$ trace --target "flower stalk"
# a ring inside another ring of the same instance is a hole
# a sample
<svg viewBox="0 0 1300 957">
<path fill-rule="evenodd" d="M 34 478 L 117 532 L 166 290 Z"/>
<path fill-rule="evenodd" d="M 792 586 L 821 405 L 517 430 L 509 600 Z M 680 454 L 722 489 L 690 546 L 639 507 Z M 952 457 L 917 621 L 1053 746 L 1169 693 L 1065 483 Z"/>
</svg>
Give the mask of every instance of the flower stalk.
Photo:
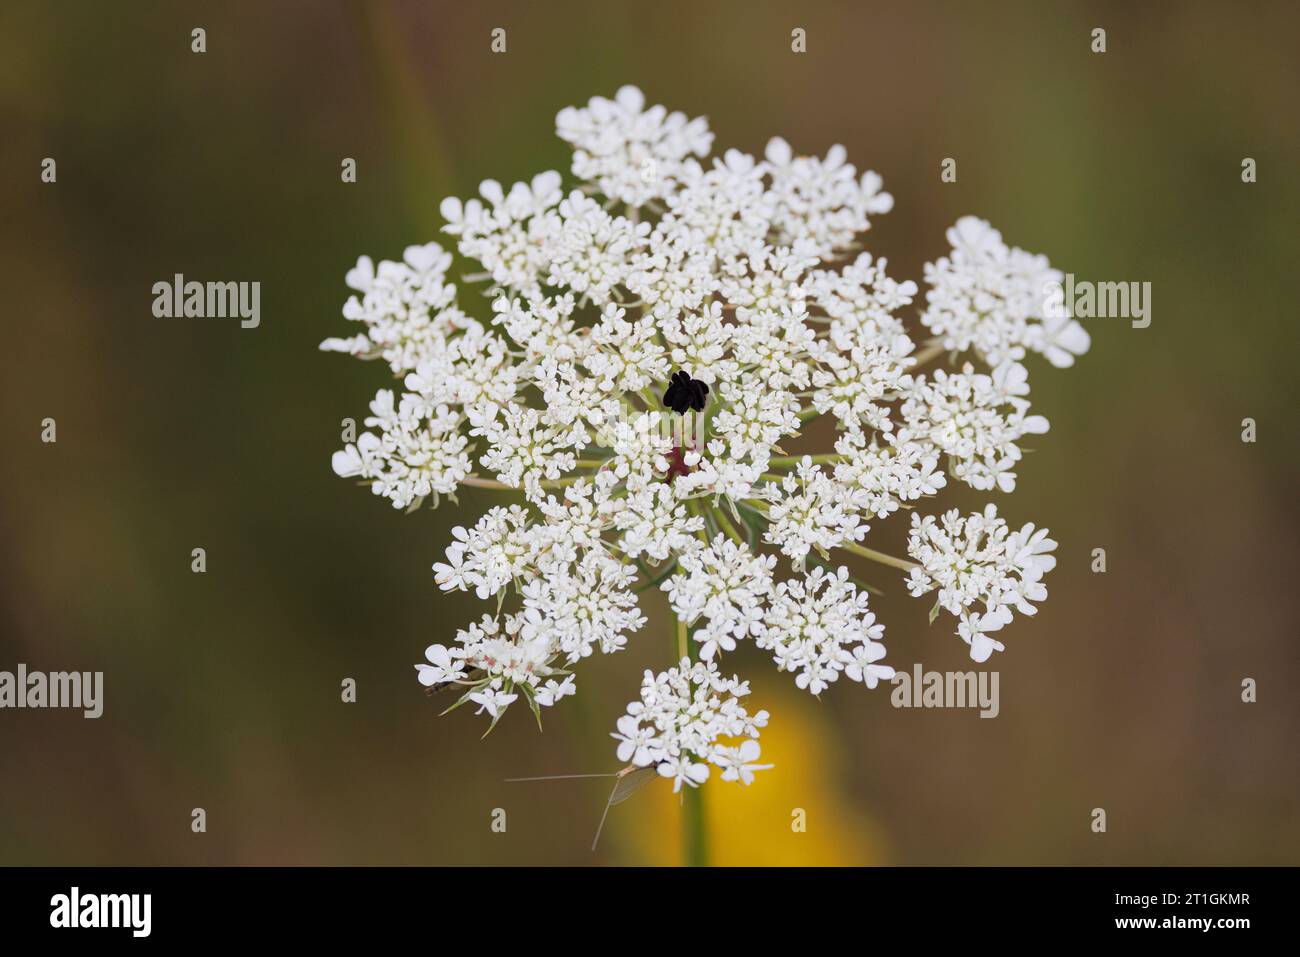
<svg viewBox="0 0 1300 957">
<path fill-rule="evenodd" d="M 699 787 L 686 788 L 683 797 L 683 816 L 682 831 L 684 863 L 690 867 L 703 867 L 709 864 L 703 789 Z"/>
<path fill-rule="evenodd" d="M 708 866 L 707 826 L 704 815 L 703 792 L 702 787 L 685 787 L 682 794 L 682 813 L 681 834 L 684 865 L 691 867 Z M 690 636 L 689 627 L 685 621 L 674 615 L 676 636 L 677 661 L 693 657 Z"/>
</svg>

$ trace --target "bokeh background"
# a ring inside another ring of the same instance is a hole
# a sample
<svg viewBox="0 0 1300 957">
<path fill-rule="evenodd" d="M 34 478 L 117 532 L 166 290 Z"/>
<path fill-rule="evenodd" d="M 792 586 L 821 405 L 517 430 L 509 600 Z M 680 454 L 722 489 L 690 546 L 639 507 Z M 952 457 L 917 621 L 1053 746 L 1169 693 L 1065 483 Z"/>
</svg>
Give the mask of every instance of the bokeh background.
<svg viewBox="0 0 1300 957">
<path fill-rule="evenodd" d="M 763 750 L 778 766 L 747 790 L 715 783 L 706 790 L 714 860 L 725 863 L 948 864 L 1300 864 L 1295 348 L 1299 18 L 1289 4 L 265 3 L 6 3 L 0 13 L 0 260 L 5 278 L 0 475 L 0 668 L 104 670 L 107 710 L 96 722 L 72 712 L 0 711 L 0 864 L 285 864 L 676 863 L 680 809 L 662 781 L 612 811 L 600 849 L 588 851 L 609 781 L 505 784 L 505 777 L 616 769 L 609 732 L 647 667 L 665 664 L 662 612 L 627 653 L 584 663 L 579 695 L 551 713 L 540 735 L 526 711 L 511 714 L 488 739 L 468 709 L 440 719 L 413 679 L 423 648 L 479 613 L 476 600 L 440 595 L 430 573 L 452 526 L 498 501 L 490 491 L 463 495 L 464 508 L 403 515 L 329 471 L 342 417 L 361 415 L 386 370 L 316 351 L 320 338 L 343 333 L 344 273 L 360 253 L 396 259 L 405 245 L 437 238 L 439 199 L 568 164 L 567 147 L 552 135 L 555 112 L 633 81 L 655 102 L 709 118 L 718 143 L 757 153 L 773 134 L 810 153 L 843 142 L 855 164 L 881 172 L 897 208 L 876 220 L 867 244 L 902 279 L 945 250 L 944 228 L 966 212 L 989 217 L 1007 238 L 1085 279 L 1152 282 L 1152 327 L 1094 319 L 1092 353 L 1064 373 L 1032 362 L 1035 406 L 1052 420 L 1003 511 L 1050 527 L 1062 546 L 1041 614 L 1015 622 L 1000 657 L 1001 715 L 892 709 L 887 690 L 838 685 L 816 702 L 750 651 L 735 662 L 774 717 Z M 966 670 L 966 648 L 895 580 L 868 565 L 894 666 Z M 190 278 L 262 282 L 262 324 L 153 319 L 151 285 L 179 271 Z M 873 545 L 901 550 L 905 520 L 874 528 Z M 977 507 L 985 498 L 947 490 L 939 503 Z M 43 157 L 58 159 L 57 185 L 39 183 Z M 359 182 L 340 183 L 341 158 L 357 158 Z M 508 53 L 489 53 L 489 32 L 507 28 Z M 808 54 L 790 53 L 791 28 L 807 29 Z M 958 159 L 958 183 L 940 184 L 942 158 Z M 39 442 L 42 418 L 57 419 L 58 444 Z M 190 29 L 206 28 L 208 53 L 190 53 Z M 207 809 L 208 833 L 190 833 L 192 807 Z M 1089 52 L 1094 26 L 1108 29 L 1108 52 Z M 790 833 L 791 808 L 807 810 L 808 833 Z M 207 549 L 208 573 L 190 573 L 193 547 Z M 1240 702 L 1242 678 L 1258 680 L 1258 703 Z M 1108 810 L 1108 833 L 1090 832 L 1092 808 Z M 358 702 L 340 703 L 342 678 L 357 679 Z M 1108 550 L 1108 573 L 1089 572 L 1095 547 Z M 1258 183 L 1239 180 L 1245 156 L 1258 160 Z M 508 811 L 506 834 L 488 830 L 495 807 Z M 1258 421 L 1258 443 L 1240 441 L 1245 416 Z"/>
</svg>

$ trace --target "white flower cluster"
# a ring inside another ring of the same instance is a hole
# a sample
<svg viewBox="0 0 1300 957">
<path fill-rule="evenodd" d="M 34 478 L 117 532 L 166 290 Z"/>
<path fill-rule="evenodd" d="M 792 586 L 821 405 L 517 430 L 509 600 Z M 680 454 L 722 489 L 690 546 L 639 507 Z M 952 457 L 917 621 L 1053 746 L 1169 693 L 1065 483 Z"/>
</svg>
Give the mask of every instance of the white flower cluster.
<svg viewBox="0 0 1300 957">
<path fill-rule="evenodd" d="M 1023 358 L 1027 350 L 1042 354 L 1056 367 L 1068 367 L 1089 348 L 1090 336 L 1070 314 L 1061 294 L 1062 272 L 1051 267 L 1045 257 L 1004 245 L 1000 232 L 978 217 L 966 216 L 946 232 L 953 253 L 925 266 L 925 277 L 930 286 L 922 321 L 952 351 L 972 350 L 991 366 Z"/>
<path fill-rule="evenodd" d="M 594 183 L 602 194 L 635 207 L 670 195 L 686 176 L 685 160 L 691 156 L 705 157 L 711 149 L 713 137 L 704 118 L 689 120 L 680 111 L 669 114 L 663 105 L 644 110 L 645 99 L 639 88 L 624 86 L 612 101 L 598 96 L 591 99 L 586 109 L 567 107 L 556 116 L 557 135 L 574 147 L 573 174 L 582 180 Z"/>
<path fill-rule="evenodd" d="M 938 518 L 913 514 L 907 551 L 920 564 L 910 571 L 908 586 L 911 594 L 918 597 L 938 588 L 937 606 L 960 618 L 958 634 L 970 647 L 971 658 L 982 663 L 995 651 L 1003 650 L 1003 644 L 988 636 L 1013 620 L 1013 609 L 1028 616 L 1037 612 L 1033 603 L 1046 599 L 1047 592 L 1041 578 L 1057 564 L 1052 552 L 1057 545 L 1043 528 L 1038 530 L 1030 523 L 1013 533 L 991 503 L 982 512 L 963 517 L 954 509 Z"/>
<path fill-rule="evenodd" d="M 618 741 L 617 758 L 639 767 L 656 767 L 659 775 L 673 779 L 675 793 L 683 783 L 697 787 L 710 776 L 710 764 L 721 769 L 722 780 L 751 783 L 755 771 L 768 769 L 772 766 L 754 764 L 761 752 L 756 739 L 769 718 L 766 710 L 750 715 L 738 700 L 749 693 L 748 684 L 735 677 L 723 678 L 714 662 L 694 662 L 684 657 L 677 666 L 659 674 L 646 670 L 639 700 L 630 704 L 626 714 L 618 720 L 613 737 Z M 737 738 L 747 739 L 733 746 L 722 742 Z"/>
<path fill-rule="evenodd" d="M 346 284 L 361 294 L 363 298 L 350 297 L 343 309 L 344 318 L 364 323 L 366 332 L 345 339 L 332 337 L 321 344 L 322 350 L 343 352 L 365 359 L 382 358 L 396 374 L 412 371 L 423 357 L 441 351 L 441 346 L 453 331 L 465 326 L 466 318 L 456 306 L 456 287 L 444 282 L 453 257 L 435 242 L 406 248 L 402 262 L 381 262 L 377 273 L 371 257 L 363 256 L 345 278 Z"/>
<path fill-rule="evenodd" d="M 763 623 L 767 601 L 774 589 L 772 574 L 776 559 L 772 556 L 754 555 L 745 545 L 733 543 L 720 534 L 709 546 L 703 546 L 691 538 L 682 550 L 678 563 L 681 572 L 663 584 L 676 618 L 690 624 L 700 623 L 696 636 L 702 660 L 711 661 L 719 651 L 734 651 L 737 640 L 761 634 L 766 630 Z"/>
<path fill-rule="evenodd" d="M 1023 396 L 1028 392 L 1027 373 L 1023 365 L 1008 362 L 994 369 L 991 374 L 977 373 L 968 362 L 958 374 L 937 370 L 931 382 L 924 376 L 918 377 L 903 404 L 902 414 L 912 435 L 947 455 L 953 476 L 982 491 L 997 488 L 1007 493 L 1015 489 L 1015 474 L 1011 469 L 1022 456 L 1017 443 L 1025 434 L 1043 434 L 1050 425 L 1043 415 L 1027 415 L 1030 404 Z"/>
<path fill-rule="evenodd" d="M 461 432 L 463 416 L 446 405 L 435 405 L 419 394 L 404 393 L 398 406 L 391 390 L 381 389 L 370 404 L 372 415 L 363 420 L 366 426 L 379 429 L 379 433 L 364 432 L 356 443 L 334 453 L 332 460 L 334 471 L 341 476 L 356 476 L 372 480 L 372 491 L 388 498 L 399 508 L 417 505 L 426 497 L 452 493 L 473 469 L 468 453 L 469 441 Z"/>
<path fill-rule="evenodd" d="M 782 582 L 772 603 L 769 625 L 756 640 L 758 647 L 772 650 L 779 670 L 798 671 L 796 685 L 817 695 L 843 672 L 851 679 L 874 689 L 880 679 L 893 679 L 894 668 L 875 664 L 886 652 L 880 641 L 884 628 L 868 608 L 868 594 L 857 590 L 843 567 L 830 574 L 818 566 L 808 577 Z"/>
<path fill-rule="evenodd" d="M 859 173 L 837 145 L 822 157 L 799 155 L 782 139 L 772 139 L 760 159 L 731 149 L 709 161 L 713 138 L 705 120 L 647 105 L 639 89 L 627 87 L 557 115 L 557 132 L 573 147 L 572 188 L 553 170 L 508 187 L 487 179 L 473 200 L 445 199 L 440 207 L 457 254 L 476 263 L 459 280 L 484 289 L 485 302 L 472 306 L 448 280 L 454 253 L 435 243 L 409 247 L 399 263 L 360 259 L 346 281 L 356 292 L 343 311 L 362 331 L 321 348 L 385 362 L 404 388 L 378 391 L 364 433 L 334 454 L 334 472 L 363 480 L 395 507 L 408 508 L 471 488 L 517 492 L 515 504 L 492 507 L 471 526 L 457 528 L 434 577 L 443 590 L 473 592 L 493 611 L 427 651 L 418 676 L 427 687 L 455 686 L 494 721 L 522 696 L 535 713 L 575 691 L 572 667 L 590 654 L 617 652 L 644 625 L 637 592 L 661 590 L 682 627 L 680 664 L 648 679 L 619 727 L 620 758 L 696 786 L 717 766 L 725 780 L 751 781 L 765 712 L 751 718 L 736 702 L 748 686 L 718 677 L 717 661 L 749 641 L 815 695 L 843 676 L 871 688 L 893 676 L 867 593 L 833 555 L 843 551 L 907 570 L 914 595 L 934 590 L 978 660 L 1003 646 L 987 636 L 1043 598 L 1052 542 L 1030 525 L 1012 534 L 991 506 L 982 516 L 912 519 L 911 560 L 885 556 L 866 545 L 871 526 L 959 481 L 981 491 L 1012 492 L 1025 438 L 1047 432 L 1047 419 L 1030 411 L 1026 353 L 1066 366 L 1089 345 L 1081 326 L 1045 304 L 1042 289 L 1060 275 L 1041 257 L 1006 247 L 988 224 L 968 216 L 948 231 L 952 253 L 925 267 L 929 288 L 920 321 L 934 338 L 913 341 L 918 284 L 889 278 L 886 262 L 855 245 L 893 201 L 874 172 Z M 833 451 L 805 452 L 803 434 L 816 422 L 834 430 Z M 948 371 L 923 368 L 946 354 L 967 360 Z"/>
</svg>

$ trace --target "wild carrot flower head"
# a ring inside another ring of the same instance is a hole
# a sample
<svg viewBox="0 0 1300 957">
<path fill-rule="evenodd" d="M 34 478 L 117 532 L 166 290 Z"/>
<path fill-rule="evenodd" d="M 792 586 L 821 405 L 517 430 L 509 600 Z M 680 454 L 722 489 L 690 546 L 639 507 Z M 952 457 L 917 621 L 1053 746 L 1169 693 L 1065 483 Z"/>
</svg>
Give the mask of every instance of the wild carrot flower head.
<svg viewBox="0 0 1300 957">
<path fill-rule="evenodd" d="M 508 187 L 485 179 L 476 198 L 443 201 L 446 240 L 408 247 L 399 262 L 360 258 L 345 280 L 354 292 L 342 310 L 355 332 L 321 348 L 384 362 L 398 383 L 375 394 L 364 433 L 333 455 L 335 473 L 362 480 L 398 509 L 437 504 L 467 487 L 518 491 L 517 500 L 465 518 L 433 571 L 440 589 L 475 593 L 486 613 L 428 648 L 417 677 L 426 687 L 454 686 L 494 722 L 522 699 L 535 714 L 574 693 L 583 658 L 621 651 L 646 623 L 640 600 L 660 591 L 683 628 L 680 653 L 667 670 L 649 673 L 614 735 L 619 759 L 696 787 L 711 774 L 746 783 L 761 766 L 757 737 L 768 716 L 740 706 L 748 684 L 721 676 L 720 663 L 752 643 L 800 688 L 817 695 L 842 679 L 871 688 L 894 677 L 867 590 L 840 562 L 843 552 L 877 559 L 904 572 L 912 595 L 936 594 L 977 661 L 1004 647 L 991 636 L 1044 599 L 1055 543 L 1031 524 L 1013 532 L 993 506 L 973 515 L 912 516 L 907 560 L 870 548 L 873 528 L 900 509 L 915 509 L 954 481 L 984 492 L 1013 492 L 1025 442 L 1048 431 L 1047 419 L 1030 411 L 1027 353 L 1064 367 L 1089 348 L 1083 328 L 1047 304 L 1043 290 L 1061 275 L 1044 258 L 1008 246 L 987 222 L 966 216 L 948 231 L 949 252 L 925 267 L 926 296 L 857 244 L 893 201 L 876 172 L 859 172 L 838 145 L 821 157 L 800 154 L 778 137 L 757 157 L 731 149 L 709 159 L 714 140 L 706 121 L 647 104 L 639 89 L 628 87 L 557 115 L 557 133 L 574 148 L 570 179 L 550 170 Z M 819 419 L 835 434 L 824 449 L 807 449 L 804 434 Z M 946 353 L 962 362 L 947 371 L 924 368 Z"/>
</svg>

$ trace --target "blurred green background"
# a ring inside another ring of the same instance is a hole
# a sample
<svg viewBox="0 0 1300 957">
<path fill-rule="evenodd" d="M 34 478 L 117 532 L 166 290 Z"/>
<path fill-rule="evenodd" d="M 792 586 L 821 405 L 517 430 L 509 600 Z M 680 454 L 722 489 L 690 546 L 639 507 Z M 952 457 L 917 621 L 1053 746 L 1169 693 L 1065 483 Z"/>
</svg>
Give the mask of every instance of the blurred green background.
<svg viewBox="0 0 1300 957">
<path fill-rule="evenodd" d="M 1003 513 L 1049 526 L 1062 546 L 1041 614 L 1014 622 L 1000 657 L 1001 715 L 892 709 L 887 691 L 840 685 L 815 702 L 749 648 L 735 662 L 774 717 L 763 750 L 778 765 L 748 790 L 715 783 L 707 789 L 715 860 L 729 863 L 1080 864 L 1300 863 L 1295 347 L 1299 17 L 1291 4 L 261 3 L 6 3 L 0 13 L 1 257 L 5 278 L 0 477 L 0 668 L 104 670 L 105 714 L 0 711 L 0 864 L 240 864 L 675 863 L 679 808 L 662 781 L 614 810 L 597 853 L 587 850 L 609 782 L 503 783 L 510 776 L 616 769 L 609 733 L 647 666 L 663 666 L 662 613 L 626 653 L 583 664 L 577 697 L 553 710 L 541 735 L 526 712 L 511 713 L 489 738 L 468 710 L 439 719 L 413 678 L 424 647 L 480 613 L 475 599 L 440 595 L 431 578 L 451 525 L 475 519 L 495 493 L 464 494 L 464 507 L 405 516 L 329 471 L 342 417 L 362 416 L 386 369 L 316 352 L 321 337 L 345 334 L 343 274 L 360 253 L 396 259 L 405 245 L 437 238 L 437 201 L 568 164 L 553 115 L 630 81 L 670 108 L 709 117 L 718 145 L 758 153 L 772 134 L 819 155 L 839 141 L 859 167 L 880 171 L 897 207 L 876 221 L 866 243 L 901 280 L 947 249 L 942 230 L 968 212 L 1083 279 L 1151 281 L 1152 327 L 1093 319 L 1093 350 L 1070 371 L 1030 362 L 1036 409 L 1051 419 Z M 896 668 L 967 669 L 966 648 L 894 579 L 866 568 L 889 592 L 876 604 Z M 151 285 L 174 275 L 262 282 L 262 324 L 153 319 Z M 871 544 L 900 552 L 906 520 L 876 526 Z M 948 490 L 933 507 L 977 507 L 985 497 Z M 791 808 L 808 811 L 808 834 L 790 834 Z M 341 158 L 357 158 L 359 182 L 340 183 Z M 207 809 L 208 833 L 190 833 L 190 808 Z M 958 183 L 940 184 L 942 158 L 958 159 Z M 43 157 L 57 158 L 58 184 L 40 184 Z M 39 442 L 42 418 L 57 419 L 58 444 Z M 1240 703 L 1242 678 L 1258 680 L 1258 704 Z M 1092 808 L 1108 810 L 1108 834 L 1090 833 Z M 1108 29 L 1108 53 L 1089 52 L 1094 26 Z M 807 29 L 808 53 L 790 53 L 791 28 Z M 1089 572 L 1094 547 L 1108 550 L 1108 574 Z M 190 573 L 193 547 L 207 549 L 208 574 Z M 495 26 L 507 28 L 508 53 L 488 51 Z M 357 679 L 358 703 L 340 703 L 342 678 Z M 208 53 L 190 53 L 192 28 L 206 28 Z M 1259 183 L 1240 182 L 1245 156 L 1258 160 Z M 1239 440 L 1244 416 L 1258 420 L 1258 443 Z M 507 834 L 488 830 L 494 807 L 508 811 Z"/>
</svg>

